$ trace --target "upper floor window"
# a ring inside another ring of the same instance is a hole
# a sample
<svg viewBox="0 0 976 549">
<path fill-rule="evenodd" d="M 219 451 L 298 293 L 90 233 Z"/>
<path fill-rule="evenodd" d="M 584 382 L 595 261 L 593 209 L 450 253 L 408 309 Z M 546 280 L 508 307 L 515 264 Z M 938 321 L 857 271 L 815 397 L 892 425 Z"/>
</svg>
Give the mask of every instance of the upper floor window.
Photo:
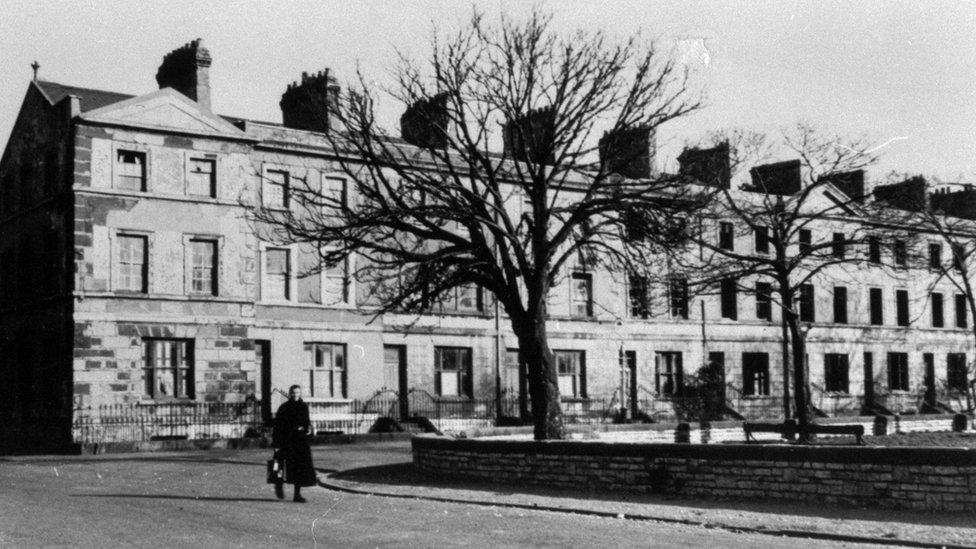
<svg viewBox="0 0 976 549">
<path fill-rule="evenodd" d="M 190 239 L 191 256 L 190 289 L 193 294 L 217 295 L 218 291 L 217 275 L 218 271 L 217 264 L 217 244 L 216 240 L 200 239 Z"/>
<path fill-rule="evenodd" d="M 469 313 L 480 312 L 484 310 L 484 301 L 482 289 L 478 286 L 474 284 L 463 284 L 447 291 L 446 297 L 443 301 L 444 308 L 450 310 Z"/>
<path fill-rule="evenodd" d="M 347 304 L 350 300 L 350 290 L 351 284 L 349 272 L 349 258 L 342 260 L 334 265 L 324 267 L 322 271 L 323 297 L 323 303 L 328 305 L 339 304 Z"/>
<path fill-rule="evenodd" d="M 138 151 L 119 149 L 116 151 L 115 176 L 115 187 L 120 189 L 136 191 L 146 191 L 146 153 L 142 151 Z"/>
<path fill-rule="evenodd" d="M 291 271 L 290 250 L 286 248 L 269 248 L 265 250 L 264 281 L 262 296 L 263 300 L 289 300 L 291 296 L 290 287 Z"/>
<path fill-rule="evenodd" d="M 304 347 L 305 357 L 305 367 L 307 375 L 310 397 L 317 398 L 345 398 L 347 394 L 345 348 L 343 344 L 321 343 L 306 343 Z"/>
<path fill-rule="evenodd" d="M 896 324 L 899 326 L 909 326 L 910 322 L 909 305 L 908 293 L 907 290 L 896 290 Z"/>
<path fill-rule="evenodd" d="M 193 341 L 178 339 L 150 339 L 144 341 L 144 379 L 146 395 L 154 399 L 181 398 L 189 399 L 194 397 Z"/>
<path fill-rule="evenodd" d="M 942 293 L 931 293 L 931 321 L 932 327 L 941 328 L 944 326 L 943 295 Z"/>
<path fill-rule="evenodd" d="M 762 320 L 772 320 L 772 288 L 770 283 L 766 282 L 757 282 L 755 291 L 756 303 L 756 318 Z"/>
<path fill-rule="evenodd" d="M 720 222 L 719 227 L 719 248 L 726 250 L 734 250 L 734 225 L 730 222 Z"/>
<path fill-rule="evenodd" d="M 571 279 L 571 293 L 570 297 L 571 305 L 571 315 L 581 317 L 589 317 L 593 315 L 592 300 L 592 275 L 589 273 L 573 273 Z"/>
<path fill-rule="evenodd" d="M 187 194 L 197 196 L 216 197 L 216 179 L 215 160 L 211 158 L 190 158 L 188 162 L 187 185 Z"/>
<path fill-rule="evenodd" d="M 833 233 L 832 238 L 832 255 L 836 258 L 842 259 L 845 255 L 846 249 L 846 241 L 844 233 Z"/>
<path fill-rule="evenodd" d="M 847 288 L 842 286 L 835 286 L 833 294 L 833 303 L 834 323 L 846 324 L 848 322 L 847 309 Z"/>
<path fill-rule="evenodd" d="M 322 181 L 323 189 L 323 194 L 327 199 L 325 206 L 327 211 L 339 211 L 348 204 L 347 187 L 347 183 L 345 178 L 333 176 L 324 176 Z"/>
<path fill-rule="evenodd" d="M 756 253 L 763 254 L 769 253 L 769 229 L 765 226 L 758 226 L 754 228 L 755 242 L 755 249 Z"/>
<path fill-rule="evenodd" d="M 929 268 L 936 271 L 941 270 L 942 264 L 942 246 L 938 243 L 929 243 L 929 253 L 928 260 Z"/>
<path fill-rule="evenodd" d="M 868 261 L 875 264 L 881 264 L 881 243 L 879 237 L 873 235 L 868 237 Z"/>
<path fill-rule="evenodd" d="M 902 267 L 907 266 L 907 243 L 903 240 L 895 240 L 893 244 L 893 259 L 895 266 Z"/>
<path fill-rule="evenodd" d="M 440 396 L 463 396 L 469 398 L 473 396 L 472 373 L 472 352 L 470 348 L 456 347 L 435 347 L 435 393 Z"/>
<path fill-rule="evenodd" d="M 961 272 L 965 270 L 965 264 L 967 256 L 965 247 L 961 244 L 952 244 L 952 254 L 953 268 Z"/>
<path fill-rule="evenodd" d="M 558 384 L 560 395 L 575 398 L 586 398 L 585 373 L 585 356 L 583 351 L 554 350 L 553 353 L 556 364 L 558 377 Z"/>
<path fill-rule="evenodd" d="M 967 328 L 968 324 L 968 314 L 967 316 L 968 303 L 965 294 L 956 294 L 955 299 L 955 306 L 956 328 Z"/>
<path fill-rule="evenodd" d="M 870 319 L 870 325 L 883 325 L 884 321 L 883 312 L 883 300 L 882 289 L 878 288 L 870 288 L 869 291 Z"/>
<path fill-rule="evenodd" d="M 728 278 L 722 280 L 720 289 L 721 297 L 721 317 L 736 320 L 737 318 L 737 280 Z"/>
<path fill-rule="evenodd" d="M 812 251 L 812 232 L 808 229 L 800 229 L 798 235 L 798 242 L 799 252 L 801 256 L 809 255 Z"/>
<path fill-rule="evenodd" d="M 290 197 L 290 175 L 288 172 L 279 170 L 267 170 L 263 179 L 262 194 L 262 205 L 267 208 L 286 209 L 289 207 Z"/>
<path fill-rule="evenodd" d="M 631 275 L 628 280 L 629 312 L 631 318 L 636 318 L 645 319 L 649 318 L 650 312 L 648 290 L 648 282 L 646 277 L 638 275 Z"/>
<path fill-rule="evenodd" d="M 688 284 L 687 278 L 680 276 L 670 276 L 668 286 L 669 294 L 669 304 L 670 314 L 672 318 L 688 319 L 689 315 L 689 310 L 688 303 L 689 299 Z"/>
<path fill-rule="evenodd" d="M 814 322 L 816 317 L 815 312 L 815 301 L 814 288 L 812 284 L 804 284 L 800 286 L 799 305 L 799 312 L 800 320 L 806 322 Z"/>
<path fill-rule="evenodd" d="M 119 252 L 118 259 L 118 281 L 117 290 L 144 293 L 148 292 L 147 280 L 148 276 L 147 237 L 142 235 L 119 235 L 117 239 Z"/>
</svg>

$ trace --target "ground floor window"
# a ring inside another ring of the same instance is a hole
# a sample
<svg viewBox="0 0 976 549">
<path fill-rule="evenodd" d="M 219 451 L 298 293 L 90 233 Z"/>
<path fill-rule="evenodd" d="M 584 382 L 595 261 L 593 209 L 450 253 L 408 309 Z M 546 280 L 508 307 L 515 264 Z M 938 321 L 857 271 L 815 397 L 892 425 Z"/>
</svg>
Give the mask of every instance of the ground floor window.
<svg viewBox="0 0 976 549">
<path fill-rule="evenodd" d="M 190 399 L 194 397 L 193 340 L 180 339 L 152 339 L 144 341 L 145 355 L 144 359 L 145 367 L 144 377 L 146 394 L 155 399 L 178 398 Z"/>
<path fill-rule="evenodd" d="M 967 389 L 968 382 L 967 361 L 965 353 L 949 353 L 947 357 L 947 374 L 946 379 L 948 388 L 951 390 L 965 392 Z"/>
<path fill-rule="evenodd" d="M 558 385 L 561 396 L 579 398 L 586 398 L 585 367 L 585 355 L 583 351 L 555 350 L 553 352 L 558 374 Z"/>
<path fill-rule="evenodd" d="M 825 390 L 829 392 L 849 393 L 849 362 L 847 354 L 839 354 L 829 353 L 825 355 L 825 363 Z"/>
<path fill-rule="evenodd" d="M 470 348 L 458 347 L 435 347 L 435 393 L 440 396 L 461 396 L 469 398 L 473 396 L 472 373 L 472 352 Z"/>
<path fill-rule="evenodd" d="M 768 396 L 770 393 L 769 370 L 769 362 L 768 353 L 742 353 L 742 366 L 743 384 L 742 389 L 743 395 L 754 396 Z"/>
<path fill-rule="evenodd" d="M 501 374 L 502 388 L 503 396 L 514 397 L 520 395 L 520 380 L 523 368 L 521 366 L 519 355 L 519 350 L 515 348 L 509 348 L 505 350 L 504 359 L 504 368 Z"/>
<path fill-rule="evenodd" d="M 908 353 L 889 352 L 887 357 L 888 359 L 887 365 L 888 371 L 888 389 L 905 391 L 909 390 L 908 367 Z"/>
<path fill-rule="evenodd" d="M 346 398 L 346 372 L 345 345 L 330 343 L 306 343 L 304 347 L 305 355 L 305 367 L 308 381 L 310 397 L 315 398 Z"/>
<path fill-rule="evenodd" d="M 677 396 L 682 393 L 683 383 L 683 373 L 682 354 L 679 352 L 655 352 L 655 390 L 659 396 Z"/>
</svg>

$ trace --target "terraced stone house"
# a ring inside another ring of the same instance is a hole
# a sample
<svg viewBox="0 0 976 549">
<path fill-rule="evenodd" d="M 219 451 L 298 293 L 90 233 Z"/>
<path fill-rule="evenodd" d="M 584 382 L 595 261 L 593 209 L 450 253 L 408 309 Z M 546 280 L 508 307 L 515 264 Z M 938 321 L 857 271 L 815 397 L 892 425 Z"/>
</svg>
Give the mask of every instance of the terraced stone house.
<svg viewBox="0 0 976 549">
<path fill-rule="evenodd" d="M 382 415 L 433 414 L 441 421 L 491 421 L 499 393 L 514 416 L 526 386 L 507 321 L 496 322 L 494 304 L 475 288 L 460 289 L 428 316 L 372 315 L 366 290 L 352 278 L 349 264 L 300 277 L 317 255 L 298 246 L 275 246 L 259 240 L 241 204 L 256 200 L 268 207 L 289 207 L 289 189 L 301 180 L 344 191 L 347 185 L 328 140 L 328 96 L 338 88 L 328 72 L 306 75 L 283 91 L 281 124 L 218 115 L 211 110 L 210 53 L 196 40 L 166 55 L 156 75 L 160 89 L 136 96 L 31 80 L 0 164 L 0 370 L 0 440 L 4 445 L 63 446 L 73 442 L 173 436 L 241 436 L 218 418 L 197 427 L 179 418 L 154 431 L 178 409 L 191 406 L 197 415 L 251 409 L 265 422 L 290 384 L 303 384 L 320 429 L 346 429 Z M 567 412 L 583 417 L 605 416 L 619 409 L 670 418 L 685 376 L 707 363 L 720 366 L 729 415 L 775 418 L 783 412 L 779 312 L 764 299 L 749 295 L 690 296 L 678 276 L 658 286 L 578 265 L 552 293 L 550 333 Z M 935 385 L 959 390 L 939 393 L 944 406 L 961 406 L 972 349 L 966 309 L 949 286 L 937 295 L 917 295 L 920 268 L 907 265 L 897 274 L 868 265 L 854 273 L 841 273 L 806 294 L 810 366 L 815 405 L 829 415 L 860 413 L 868 399 L 898 411 L 918 409 L 918 394 Z M 719 225 L 715 234 L 730 246 L 761 247 L 761 239 Z M 878 261 L 899 262 L 906 252 L 897 242 L 884 242 Z M 131 413 L 131 430 L 113 430 L 97 413 L 109 409 L 121 423 Z M 830 239 L 837 227 L 812 228 L 811 239 Z"/>
</svg>

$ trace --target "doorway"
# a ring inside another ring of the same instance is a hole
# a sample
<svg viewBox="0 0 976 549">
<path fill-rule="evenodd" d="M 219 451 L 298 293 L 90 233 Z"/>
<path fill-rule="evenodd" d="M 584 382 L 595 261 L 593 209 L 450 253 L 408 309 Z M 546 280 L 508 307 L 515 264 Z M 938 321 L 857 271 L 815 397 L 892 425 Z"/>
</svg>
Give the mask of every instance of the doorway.
<svg viewBox="0 0 976 549">
<path fill-rule="evenodd" d="M 626 393 L 629 401 L 630 415 L 631 418 L 636 418 L 640 412 L 638 388 L 638 383 L 637 360 L 636 351 L 630 350 L 626 350 L 623 355 L 625 374 L 628 380 Z"/>
<path fill-rule="evenodd" d="M 935 372 L 934 355 L 931 353 L 923 353 L 924 373 L 924 401 L 929 409 L 925 411 L 934 411 L 937 407 L 937 398 L 935 382 Z"/>
<path fill-rule="evenodd" d="M 397 395 L 399 419 L 403 420 L 409 417 L 409 391 L 406 352 L 406 346 L 402 345 L 384 345 L 384 377 L 387 382 L 387 388 L 392 388 L 396 390 Z"/>
<path fill-rule="evenodd" d="M 271 345 L 269 340 L 255 340 L 255 353 L 259 368 L 258 397 L 260 402 L 262 422 L 267 426 L 272 424 L 272 405 L 271 398 L 272 394 L 271 373 Z"/>
</svg>

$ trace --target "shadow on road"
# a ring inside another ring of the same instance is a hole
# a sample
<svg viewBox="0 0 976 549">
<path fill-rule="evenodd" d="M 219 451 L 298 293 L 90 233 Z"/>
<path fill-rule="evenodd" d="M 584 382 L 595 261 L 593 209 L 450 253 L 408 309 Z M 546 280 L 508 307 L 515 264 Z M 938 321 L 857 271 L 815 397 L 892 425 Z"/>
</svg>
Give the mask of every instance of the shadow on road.
<svg viewBox="0 0 976 549">
<path fill-rule="evenodd" d="M 360 483 L 359 489 L 384 493 L 383 486 L 388 487 L 387 492 L 422 497 L 420 492 L 406 492 L 389 487 L 407 487 L 486 492 L 498 496 L 515 496 L 561 498 L 628 504 L 648 504 L 665 505 L 693 510 L 717 509 L 824 518 L 885 522 L 896 521 L 915 524 L 973 527 L 973 516 L 967 513 L 927 513 L 915 511 L 852 507 L 839 505 L 818 505 L 794 501 L 762 501 L 727 498 L 709 500 L 664 494 L 646 494 L 606 491 L 589 488 L 571 489 L 470 481 L 428 476 L 416 471 L 410 462 L 345 470 L 331 476 L 338 480 Z"/>
<path fill-rule="evenodd" d="M 218 497 L 196 496 L 163 495 L 141 494 L 72 494 L 71 497 L 88 498 L 129 498 L 152 499 L 183 500 L 215 501 L 232 502 L 277 502 L 281 500 L 271 498 L 239 497 Z"/>
</svg>

